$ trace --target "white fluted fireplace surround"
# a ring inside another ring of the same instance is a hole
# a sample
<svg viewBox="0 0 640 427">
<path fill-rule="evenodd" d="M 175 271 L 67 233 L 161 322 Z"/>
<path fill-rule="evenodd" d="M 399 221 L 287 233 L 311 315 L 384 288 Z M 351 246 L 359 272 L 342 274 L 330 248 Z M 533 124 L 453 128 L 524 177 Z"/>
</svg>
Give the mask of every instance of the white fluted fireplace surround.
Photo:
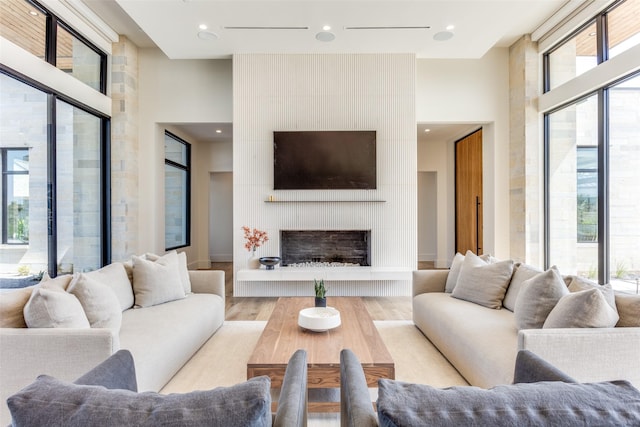
<svg viewBox="0 0 640 427">
<path fill-rule="evenodd" d="M 417 264 L 417 148 L 415 100 L 416 62 L 412 54 L 239 54 L 233 56 L 233 130 L 234 296 L 298 296 L 313 295 L 313 279 L 325 279 L 329 287 L 329 295 L 378 296 L 410 295 L 411 273 Z M 273 171 L 273 131 L 356 130 L 376 131 L 376 157 L 377 187 L 369 190 L 274 190 Z M 280 255 L 280 230 L 318 229 L 331 230 L 371 230 L 370 266 L 328 268 L 290 269 L 281 267 L 274 270 L 246 271 L 247 253 L 241 228 L 244 224 L 268 232 L 269 241 L 257 251 L 260 256 Z"/>
</svg>

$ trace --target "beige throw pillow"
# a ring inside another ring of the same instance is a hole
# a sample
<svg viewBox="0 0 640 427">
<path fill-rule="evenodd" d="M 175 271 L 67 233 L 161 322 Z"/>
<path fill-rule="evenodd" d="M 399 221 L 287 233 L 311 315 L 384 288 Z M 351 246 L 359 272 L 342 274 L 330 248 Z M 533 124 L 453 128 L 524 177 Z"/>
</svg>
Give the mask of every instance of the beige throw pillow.
<svg viewBox="0 0 640 427">
<path fill-rule="evenodd" d="M 457 283 L 451 295 L 452 297 L 472 302 L 493 309 L 500 309 L 502 306 L 502 302 L 513 271 L 514 262 L 510 260 L 496 262 L 492 264 L 488 264 L 479 257 L 469 251 L 466 255 L 459 275 Z"/>
<path fill-rule="evenodd" d="M 513 312 L 515 309 L 515 304 L 519 293 L 522 288 L 523 283 L 527 280 L 544 271 L 526 264 L 518 263 L 514 267 L 514 271 L 503 302 L 504 307 Z"/>
<path fill-rule="evenodd" d="M 465 256 L 460 253 L 456 253 L 452 262 L 452 264 L 446 279 L 445 292 L 450 293 L 452 292 L 456 285 L 463 262 L 464 262 Z"/>
<path fill-rule="evenodd" d="M 543 328 L 605 328 L 614 327 L 619 318 L 617 312 L 608 304 L 602 292 L 595 288 L 574 292 L 568 294 L 562 297 L 550 313 L 544 323 Z"/>
<path fill-rule="evenodd" d="M 628 294 L 620 292 L 614 292 L 617 310 L 619 315 L 619 320 L 615 327 L 640 327 L 640 295 Z"/>
<path fill-rule="evenodd" d="M 0 292 L 0 328 L 26 328 L 27 326 L 24 317 L 24 308 L 30 297 L 32 292 L 37 285 L 30 287 L 8 291 Z"/>
<path fill-rule="evenodd" d="M 145 254 L 146 259 L 154 262 L 158 260 L 171 254 L 177 254 L 178 260 L 178 266 L 179 270 L 180 280 L 184 289 L 185 294 L 191 293 L 191 285 L 188 270 L 186 253 L 182 252 L 179 253 L 175 250 L 168 253 L 162 257 L 158 255 L 149 253 Z"/>
<path fill-rule="evenodd" d="M 614 292 L 610 284 L 601 285 L 597 283 L 584 278 L 579 276 L 568 276 L 564 278 L 570 292 L 577 292 L 585 290 L 596 289 L 600 291 L 603 295 L 606 301 L 613 309 L 617 311 Z"/>
<path fill-rule="evenodd" d="M 119 301 L 114 291 L 106 285 L 101 283 L 88 274 L 79 273 L 74 278 L 68 288 L 68 292 L 76 296 L 80 302 L 92 328 L 109 328 L 119 332 L 122 319 L 122 312 Z"/>
<path fill-rule="evenodd" d="M 92 279 L 112 289 L 118 299 L 121 311 L 123 311 L 132 307 L 134 303 L 134 296 L 131 282 L 127 274 L 124 264 L 120 262 L 115 262 L 98 270 L 89 272 L 83 274 L 88 278 Z"/>
<path fill-rule="evenodd" d="M 514 312 L 517 329 L 538 329 L 542 328 L 549 314 L 553 309 L 559 300 L 565 295 L 570 294 L 566 286 L 556 267 L 554 267 L 527 280 L 522 284 L 522 288 L 517 297 Z"/>
<path fill-rule="evenodd" d="M 56 286 L 49 287 L 43 283 L 33 291 L 29 300 L 24 308 L 24 316 L 26 324 L 30 328 L 89 328 L 90 324 L 79 301 L 75 296 Z"/>
<path fill-rule="evenodd" d="M 133 287 L 136 305 L 142 307 L 151 306 L 186 297 L 180 278 L 177 253 L 173 252 L 166 255 L 154 262 L 135 256 L 133 258 Z"/>
</svg>

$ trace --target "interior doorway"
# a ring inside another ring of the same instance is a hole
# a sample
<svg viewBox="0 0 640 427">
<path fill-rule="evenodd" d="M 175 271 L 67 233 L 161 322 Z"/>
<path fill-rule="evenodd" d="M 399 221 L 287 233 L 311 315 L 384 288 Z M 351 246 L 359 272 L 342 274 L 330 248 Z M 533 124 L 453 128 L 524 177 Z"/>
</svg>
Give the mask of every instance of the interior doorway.
<svg viewBox="0 0 640 427">
<path fill-rule="evenodd" d="M 456 252 L 465 253 L 468 249 L 478 255 L 483 254 L 483 183 L 482 128 L 455 142 L 455 218 Z"/>
<path fill-rule="evenodd" d="M 211 262 L 233 262 L 233 181 L 232 172 L 210 172 L 209 199 L 209 256 Z"/>
<path fill-rule="evenodd" d="M 435 261 L 437 257 L 437 212 L 438 208 L 437 201 L 437 172 L 418 172 L 418 261 Z"/>
</svg>

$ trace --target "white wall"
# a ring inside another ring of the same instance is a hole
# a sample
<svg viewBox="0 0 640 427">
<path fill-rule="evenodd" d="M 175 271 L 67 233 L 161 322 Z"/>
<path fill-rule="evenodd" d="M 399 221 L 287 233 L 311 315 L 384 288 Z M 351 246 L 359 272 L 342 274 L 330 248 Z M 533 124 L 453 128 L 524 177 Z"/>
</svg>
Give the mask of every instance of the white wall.
<svg viewBox="0 0 640 427">
<path fill-rule="evenodd" d="M 246 225 L 266 230 L 271 240 L 260 251 L 261 256 L 279 254 L 279 229 L 370 229 L 372 234 L 372 267 L 417 267 L 417 195 L 415 93 L 415 57 L 411 55 L 236 55 L 233 60 L 234 108 L 234 269 L 246 268 L 247 255 L 240 226 Z M 273 134 L 274 130 L 377 130 L 377 190 L 273 191 Z M 290 199 L 294 203 L 264 203 L 271 193 L 277 200 Z M 326 200 L 321 203 L 298 203 L 294 201 L 311 199 Z M 372 199 L 385 200 L 381 203 L 357 202 Z M 330 200 L 354 200 L 348 203 L 335 203 Z"/>
<path fill-rule="evenodd" d="M 484 252 L 492 254 L 499 258 L 510 257 L 509 238 L 509 100 L 508 48 L 496 48 L 489 51 L 483 58 L 475 60 L 443 60 L 421 59 L 417 61 L 416 117 L 418 122 L 435 123 L 477 123 L 483 126 L 484 210 Z M 427 147 L 420 146 L 418 150 L 418 170 L 438 172 L 438 195 L 438 250 L 436 266 L 442 267 L 449 263 L 455 253 L 454 230 L 454 150 L 453 140 L 431 144 Z"/>
<path fill-rule="evenodd" d="M 164 154 L 164 130 L 172 123 L 207 123 L 232 121 L 232 101 L 231 60 L 169 60 L 159 49 L 140 49 L 139 54 L 139 118 L 140 154 L 139 175 L 139 204 L 140 208 L 139 251 L 164 253 L 164 178 L 163 174 Z M 192 145 L 192 220 L 191 247 L 185 249 L 191 267 L 205 266 L 209 264 L 208 241 L 209 219 L 209 174 L 215 167 L 210 148 L 195 141 Z M 175 133 L 179 136 L 183 136 L 178 129 Z M 189 136 L 185 136 L 186 141 L 192 142 Z"/>
</svg>

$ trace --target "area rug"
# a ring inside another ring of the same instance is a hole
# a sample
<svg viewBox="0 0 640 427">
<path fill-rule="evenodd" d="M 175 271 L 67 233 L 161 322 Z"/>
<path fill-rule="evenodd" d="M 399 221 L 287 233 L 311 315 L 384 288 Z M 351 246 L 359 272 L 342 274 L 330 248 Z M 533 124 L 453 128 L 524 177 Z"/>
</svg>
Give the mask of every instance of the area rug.
<svg viewBox="0 0 640 427">
<path fill-rule="evenodd" d="M 265 321 L 226 321 L 219 331 L 207 342 L 161 391 L 163 393 L 179 393 L 197 390 L 204 390 L 222 386 L 229 386 L 246 380 L 246 364 L 266 323 Z M 395 363 L 397 380 L 427 384 L 439 387 L 458 385 L 467 385 L 467 383 L 439 352 L 410 321 L 374 321 Z M 339 425 L 339 414 L 309 414 L 309 427 L 334 426 Z"/>
</svg>

